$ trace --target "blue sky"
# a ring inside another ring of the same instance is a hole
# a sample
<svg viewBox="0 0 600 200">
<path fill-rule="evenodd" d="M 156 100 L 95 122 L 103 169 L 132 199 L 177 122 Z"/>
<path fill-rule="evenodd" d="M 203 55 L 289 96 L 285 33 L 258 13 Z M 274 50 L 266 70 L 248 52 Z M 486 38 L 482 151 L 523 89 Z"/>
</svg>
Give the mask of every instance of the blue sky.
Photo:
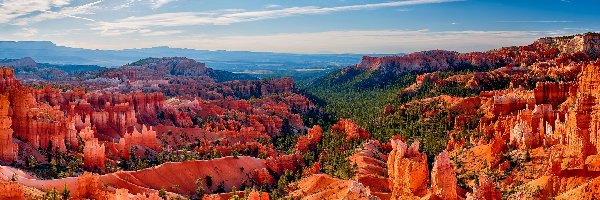
<svg viewBox="0 0 600 200">
<path fill-rule="evenodd" d="M 403 0 L 397 1 L 367 0 L 0 0 L 0 40 L 49 40 L 61 45 L 94 49 L 118 49 L 160 46 L 216 50 L 239 50 L 308 53 L 400 53 L 434 49 L 444 49 L 462 51 L 480 51 L 506 46 L 527 44 L 540 37 L 572 34 L 600 30 L 600 14 L 597 10 L 597 2 L 593 0 L 584 1 L 578 0 Z"/>
</svg>

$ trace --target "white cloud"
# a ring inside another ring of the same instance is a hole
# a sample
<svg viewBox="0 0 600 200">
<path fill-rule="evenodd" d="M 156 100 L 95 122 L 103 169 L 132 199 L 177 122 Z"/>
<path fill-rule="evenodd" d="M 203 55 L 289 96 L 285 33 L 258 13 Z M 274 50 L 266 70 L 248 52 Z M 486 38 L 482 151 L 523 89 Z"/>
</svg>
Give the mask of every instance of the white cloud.
<svg viewBox="0 0 600 200">
<path fill-rule="evenodd" d="M 139 30 L 155 27 L 193 26 L 204 25 L 228 25 L 237 23 L 288 17 L 292 16 L 316 14 L 322 14 L 345 11 L 371 9 L 389 7 L 398 7 L 414 5 L 440 3 L 460 1 L 461 0 L 409 0 L 405 1 L 397 1 L 382 3 L 376 3 L 356 5 L 331 7 L 319 7 L 315 6 L 295 7 L 258 11 L 238 11 L 215 13 L 181 12 L 156 14 L 138 17 L 130 17 L 110 22 L 99 22 L 92 25 L 94 30 L 99 30 L 104 35 L 119 35 L 139 32 Z"/>
<path fill-rule="evenodd" d="M 159 31 L 143 30 L 145 31 L 140 31 L 142 32 L 141 35 L 144 36 L 160 36 L 173 35 L 178 34 L 184 32 L 180 30 L 173 30 Z"/>
<path fill-rule="evenodd" d="M 69 4 L 71 0 L 5 0 L 0 2 L 0 23 L 12 23 L 15 19 L 29 15 L 35 12 L 43 11 L 44 10 L 48 10 L 54 7 L 61 7 Z"/>
<path fill-rule="evenodd" d="M 89 18 L 77 16 L 75 15 L 89 15 L 100 8 L 98 4 L 102 3 L 105 0 L 100 0 L 85 4 L 77 6 L 67 7 L 63 7 L 69 3 L 69 1 L 65 0 L 61 1 L 56 1 L 53 3 L 49 3 L 44 6 L 35 6 L 29 7 L 28 6 L 29 10 L 21 10 L 20 12 L 10 11 L 7 10 L 20 9 L 22 8 L 13 4 L 1 4 L 3 5 L 1 9 L 8 12 L 19 13 L 14 15 L 5 21 L 14 25 L 19 25 L 23 26 L 48 20 L 66 18 L 72 18 L 90 21 L 96 21 Z M 51 11 L 52 7 L 53 8 L 58 11 Z"/>
<path fill-rule="evenodd" d="M 269 4 L 264 7 L 266 8 L 272 9 L 275 8 L 279 8 L 283 6 L 276 4 Z"/>
<path fill-rule="evenodd" d="M 23 37 L 27 38 L 31 38 L 35 36 L 38 36 L 39 31 L 37 29 L 31 28 L 24 28 L 19 32 L 15 33 L 14 35 Z"/>
<path fill-rule="evenodd" d="M 159 8 L 171 2 L 176 1 L 177 0 L 154 0 L 152 3 L 152 8 Z"/>
</svg>

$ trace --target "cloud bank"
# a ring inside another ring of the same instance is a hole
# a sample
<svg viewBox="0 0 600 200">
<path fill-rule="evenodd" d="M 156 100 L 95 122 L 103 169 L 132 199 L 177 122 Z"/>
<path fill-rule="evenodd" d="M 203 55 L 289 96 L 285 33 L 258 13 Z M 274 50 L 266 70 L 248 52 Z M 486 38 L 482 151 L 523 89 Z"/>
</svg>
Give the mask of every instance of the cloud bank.
<svg viewBox="0 0 600 200">
<path fill-rule="evenodd" d="M 295 7 L 255 11 L 232 10 L 212 13 L 200 12 L 179 12 L 163 13 L 137 17 L 130 17 L 110 22 L 100 22 L 92 24 L 93 29 L 99 31 L 104 35 L 118 35 L 134 33 L 139 33 L 140 30 L 144 30 L 163 27 L 190 26 L 215 25 L 229 25 L 238 23 L 289 17 L 293 16 L 323 14 L 346 11 L 370 9 L 389 7 L 397 7 L 426 4 L 431 4 L 453 2 L 461 0 L 408 0 L 406 1 L 397 1 L 382 3 L 377 3 L 331 7 L 319 7 L 315 6 Z"/>
</svg>

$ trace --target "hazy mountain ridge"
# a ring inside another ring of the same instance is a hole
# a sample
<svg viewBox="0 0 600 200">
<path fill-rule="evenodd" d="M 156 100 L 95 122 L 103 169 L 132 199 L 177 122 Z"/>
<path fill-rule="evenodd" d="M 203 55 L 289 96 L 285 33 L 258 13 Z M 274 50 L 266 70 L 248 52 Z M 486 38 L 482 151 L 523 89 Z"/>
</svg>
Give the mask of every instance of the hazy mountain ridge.
<svg viewBox="0 0 600 200">
<path fill-rule="evenodd" d="M 240 72 L 246 69 L 256 70 L 265 69 L 275 70 L 312 67 L 343 66 L 350 65 L 359 62 L 363 54 L 303 54 L 260 52 L 241 51 L 207 50 L 201 50 L 182 48 L 172 48 L 163 46 L 148 48 L 116 50 L 97 50 L 59 46 L 49 41 L 0 41 L 0 58 L 17 58 L 30 57 L 40 62 L 59 64 L 98 65 L 105 67 L 117 67 L 132 61 L 152 57 L 171 57 L 180 56 L 202 61 L 213 68 L 235 72 Z M 383 55 L 390 55 L 388 54 L 377 54 L 372 56 Z"/>
</svg>

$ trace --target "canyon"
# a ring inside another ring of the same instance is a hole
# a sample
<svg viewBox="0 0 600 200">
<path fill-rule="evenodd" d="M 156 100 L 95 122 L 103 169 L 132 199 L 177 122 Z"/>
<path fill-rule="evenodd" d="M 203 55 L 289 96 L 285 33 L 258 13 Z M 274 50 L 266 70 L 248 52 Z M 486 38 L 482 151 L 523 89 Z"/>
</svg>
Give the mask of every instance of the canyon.
<svg viewBox="0 0 600 200">
<path fill-rule="evenodd" d="M 380 83 L 397 79 L 409 73 L 416 74 L 409 85 L 394 90 L 393 100 L 382 106 L 370 124 L 381 125 L 383 129 L 370 129 L 356 119 L 332 115 L 322 108 L 318 98 L 303 90 L 291 78 L 253 79 L 209 68 L 206 64 L 182 57 L 148 58 L 117 68 L 96 72 L 96 76 L 77 79 L 32 81 L 21 82 L 10 67 L 0 67 L 0 192 L 0 199 L 34 199 L 67 189 L 71 199 L 237 199 L 512 199 L 600 199 L 598 190 L 600 165 L 600 34 L 588 33 L 560 38 L 542 38 L 527 46 L 501 48 L 485 52 L 462 53 L 440 50 L 419 52 L 402 56 L 364 57 L 361 62 L 327 75 L 328 81 L 315 83 L 326 86 L 347 82 Z M 397 130 L 435 120 L 444 122 L 443 138 L 429 138 L 426 131 L 417 135 Z M 398 125 L 393 123 L 403 120 L 414 120 Z"/>
</svg>

